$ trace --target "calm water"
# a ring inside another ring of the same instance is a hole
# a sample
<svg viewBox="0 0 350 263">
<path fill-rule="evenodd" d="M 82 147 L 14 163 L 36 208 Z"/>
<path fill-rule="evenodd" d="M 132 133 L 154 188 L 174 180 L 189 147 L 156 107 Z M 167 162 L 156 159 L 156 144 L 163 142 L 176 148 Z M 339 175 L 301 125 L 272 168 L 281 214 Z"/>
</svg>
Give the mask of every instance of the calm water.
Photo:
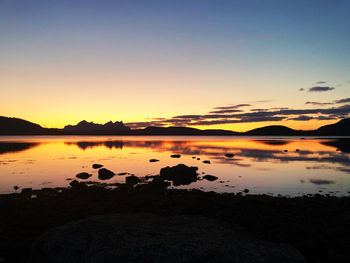
<svg viewBox="0 0 350 263">
<path fill-rule="evenodd" d="M 36 189 L 47 187 L 68 186 L 70 181 L 66 178 L 75 178 L 76 173 L 85 172 L 94 174 L 89 180 L 98 181 L 97 170 L 92 169 L 92 163 L 103 164 L 105 168 L 109 169 L 116 173 L 130 173 L 140 177 L 159 174 L 160 169 L 167 166 L 173 166 L 181 163 L 199 168 L 198 172 L 218 176 L 218 180 L 211 182 L 203 180 L 178 188 L 195 188 L 207 191 L 228 192 L 239 192 L 247 188 L 252 193 L 260 193 L 290 195 L 314 194 L 319 192 L 337 195 L 348 195 L 350 191 L 350 154 L 349 139 L 341 138 L 335 138 L 327 139 L 315 138 L 237 137 L 135 137 L 102 137 L 68 136 L 55 137 L 32 136 L 0 137 L 0 193 L 7 193 L 14 192 L 13 186 L 17 185 L 21 188 L 29 187 Z M 125 176 L 115 175 L 108 183 L 125 182 Z M 180 159 L 171 158 L 170 154 L 182 154 Z M 225 157 L 225 153 L 234 153 L 234 158 Z M 148 159 L 159 159 L 159 162 L 150 163 Z M 202 160 L 210 160 L 211 164 L 204 164 Z"/>
</svg>

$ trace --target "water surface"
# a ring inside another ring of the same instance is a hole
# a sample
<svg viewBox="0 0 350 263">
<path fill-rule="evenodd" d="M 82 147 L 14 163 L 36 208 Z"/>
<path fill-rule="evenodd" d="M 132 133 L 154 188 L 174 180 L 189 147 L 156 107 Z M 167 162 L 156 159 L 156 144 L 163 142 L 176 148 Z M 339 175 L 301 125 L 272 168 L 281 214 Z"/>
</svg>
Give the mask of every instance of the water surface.
<svg viewBox="0 0 350 263">
<path fill-rule="evenodd" d="M 65 187 L 69 185 L 70 179 L 76 179 L 75 175 L 81 172 L 86 172 L 94 174 L 87 180 L 98 181 L 97 170 L 92 169 L 92 164 L 98 163 L 116 173 L 129 173 L 140 177 L 159 174 L 160 169 L 167 166 L 173 166 L 181 163 L 190 166 L 198 167 L 198 172 L 202 176 L 206 174 L 214 175 L 219 178 L 215 181 L 200 180 L 189 185 L 178 186 L 177 188 L 200 189 L 207 191 L 226 192 L 240 192 L 245 189 L 249 189 L 250 193 L 280 194 L 294 196 L 298 195 L 319 193 L 337 195 L 347 195 L 350 190 L 350 155 L 349 138 L 304 138 L 282 137 L 218 137 L 180 136 L 176 137 L 154 136 L 94 136 L 14 136 L 10 137 L 2 136 L 0 140 L 0 193 L 10 193 L 15 191 L 13 187 L 28 188 L 39 189 L 45 187 Z M 125 175 L 117 175 L 105 183 L 125 182 Z M 171 154 L 180 154 L 182 158 L 170 158 Z M 235 156 L 231 158 L 226 157 L 226 153 L 231 153 Z M 149 162 L 150 159 L 158 159 L 160 162 Z M 210 164 L 202 162 L 209 159 Z"/>
</svg>

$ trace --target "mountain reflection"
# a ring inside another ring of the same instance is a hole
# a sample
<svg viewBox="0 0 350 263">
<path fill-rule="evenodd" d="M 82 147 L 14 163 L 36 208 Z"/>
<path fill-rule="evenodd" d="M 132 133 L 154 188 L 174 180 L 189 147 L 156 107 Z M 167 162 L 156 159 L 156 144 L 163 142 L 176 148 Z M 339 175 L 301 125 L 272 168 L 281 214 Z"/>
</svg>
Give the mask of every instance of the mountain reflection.
<svg viewBox="0 0 350 263">
<path fill-rule="evenodd" d="M 121 149 L 125 148 L 151 148 L 156 152 L 170 152 L 176 154 L 195 156 L 201 155 L 216 161 L 218 163 L 223 163 L 245 167 L 252 166 L 243 162 L 248 159 L 258 162 L 281 162 L 285 163 L 292 162 L 313 162 L 322 164 L 337 164 L 343 166 L 336 169 L 349 173 L 350 161 L 348 153 L 350 152 L 349 143 L 349 139 L 334 139 L 315 142 L 315 144 L 321 146 L 322 149 L 312 149 L 304 150 L 295 149 L 289 152 L 277 146 L 285 146 L 291 143 L 291 141 L 285 140 L 247 140 L 254 146 L 245 147 L 244 144 L 237 147 L 223 143 L 214 144 L 206 141 L 179 141 L 157 140 L 128 140 L 88 141 L 66 142 L 67 145 L 75 145 L 84 150 L 88 148 L 101 147 Z M 225 157 L 225 153 L 235 153 L 234 159 Z M 322 145 L 329 146 L 336 149 L 332 150 L 328 147 L 322 148 Z"/>
<path fill-rule="evenodd" d="M 0 142 L 0 154 L 4 154 L 14 152 L 19 152 L 27 150 L 34 147 L 38 146 L 40 143 L 21 142 Z"/>
</svg>

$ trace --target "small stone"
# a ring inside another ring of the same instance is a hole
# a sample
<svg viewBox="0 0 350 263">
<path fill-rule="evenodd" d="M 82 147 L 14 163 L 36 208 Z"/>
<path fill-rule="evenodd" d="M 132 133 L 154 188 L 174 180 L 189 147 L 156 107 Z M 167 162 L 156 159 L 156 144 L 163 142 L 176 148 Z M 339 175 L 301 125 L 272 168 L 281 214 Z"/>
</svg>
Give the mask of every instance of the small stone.
<svg viewBox="0 0 350 263">
<path fill-rule="evenodd" d="M 156 159 L 150 159 L 149 162 L 158 162 L 160 160 Z"/>
<path fill-rule="evenodd" d="M 15 189 L 13 190 L 18 190 L 20 188 L 17 186 L 12 187 Z"/>
<path fill-rule="evenodd" d="M 208 164 L 212 163 L 208 160 L 204 160 L 203 163 Z"/>
<path fill-rule="evenodd" d="M 103 165 L 99 164 L 93 164 L 92 167 L 94 169 L 98 169 L 103 167 Z"/>
<path fill-rule="evenodd" d="M 218 177 L 211 175 L 206 175 L 202 177 L 204 178 L 202 179 L 205 179 L 209 181 L 214 181 L 218 179 Z"/>
<path fill-rule="evenodd" d="M 225 156 L 229 158 L 235 157 L 234 156 L 234 154 L 230 153 L 225 154 Z"/>
<path fill-rule="evenodd" d="M 175 154 L 170 156 L 172 158 L 180 158 L 182 156 L 179 154 Z"/>
</svg>

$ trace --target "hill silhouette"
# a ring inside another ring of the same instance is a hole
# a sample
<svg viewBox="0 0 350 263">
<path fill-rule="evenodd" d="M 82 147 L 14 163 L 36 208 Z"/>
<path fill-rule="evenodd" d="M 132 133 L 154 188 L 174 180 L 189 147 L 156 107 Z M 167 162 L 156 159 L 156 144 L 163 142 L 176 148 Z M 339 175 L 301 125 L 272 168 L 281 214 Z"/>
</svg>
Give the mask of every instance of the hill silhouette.
<svg viewBox="0 0 350 263">
<path fill-rule="evenodd" d="M 269 126 L 258 128 L 245 132 L 244 135 L 262 136 L 265 135 L 286 135 L 291 136 L 300 135 L 301 131 L 299 131 L 289 128 L 285 126 L 275 125 L 271 125 L 273 126 Z"/>
<path fill-rule="evenodd" d="M 0 116 L 0 135 L 163 135 L 176 136 L 185 135 L 192 136 L 196 135 L 203 136 L 233 136 L 237 135 L 252 136 L 350 136 L 350 118 L 344 119 L 332 124 L 323 126 L 315 130 L 303 131 L 305 130 L 295 130 L 285 126 L 277 125 L 267 126 L 258 128 L 242 133 L 227 130 L 213 129 L 202 130 L 189 127 L 156 127 L 152 126 L 142 129 L 135 129 L 133 130 L 123 124 L 123 122 L 113 122 L 111 121 L 104 124 L 97 124 L 92 122 L 82 121 L 75 125 L 68 125 L 61 129 L 52 129 L 44 128 L 37 124 L 18 118 L 11 118 Z"/>
<path fill-rule="evenodd" d="M 346 119 L 340 120 L 340 121 L 334 124 L 326 125 L 321 127 L 316 130 L 316 133 L 319 135 L 329 135 L 331 134 L 337 136 L 349 136 L 350 134 L 350 118 L 348 118 Z"/>
<path fill-rule="evenodd" d="M 0 116 L 0 135 L 36 135 L 53 134 L 55 131 L 59 131 L 55 129 L 50 129 L 44 128 L 39 125 L 22 119 L 16 118 L 12 118 Z"/>
</svg>

